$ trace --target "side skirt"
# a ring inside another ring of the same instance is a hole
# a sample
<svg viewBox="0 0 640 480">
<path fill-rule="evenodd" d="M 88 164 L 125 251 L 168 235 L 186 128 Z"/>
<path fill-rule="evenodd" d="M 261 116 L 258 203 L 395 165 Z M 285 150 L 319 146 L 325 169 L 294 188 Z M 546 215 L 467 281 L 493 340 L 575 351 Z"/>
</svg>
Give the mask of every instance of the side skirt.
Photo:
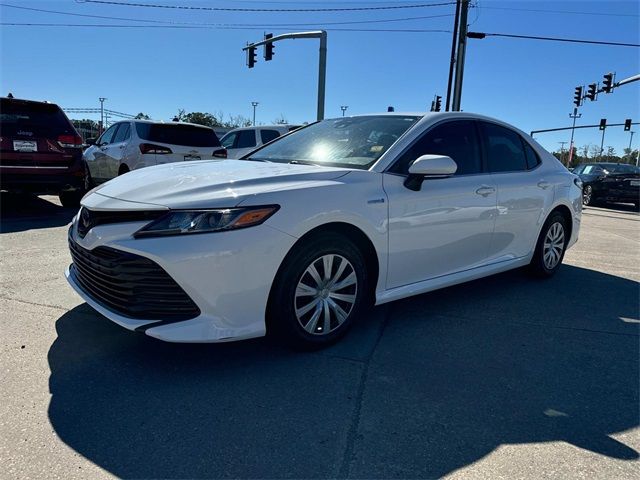
<svg viewBox="0 0 640 480">
<path fill-rule="evenodd" d="M 530 254 L 529 256 L 512 259 L 476 268 L 442 276 L 423 281 L 410 284 L 384 291 L 376 294 L 376 305 L 380 305 L 389 302 L 436 290 L 458 284 L 499 273 L 528 265 L 531 260 Z"/>
</svg>

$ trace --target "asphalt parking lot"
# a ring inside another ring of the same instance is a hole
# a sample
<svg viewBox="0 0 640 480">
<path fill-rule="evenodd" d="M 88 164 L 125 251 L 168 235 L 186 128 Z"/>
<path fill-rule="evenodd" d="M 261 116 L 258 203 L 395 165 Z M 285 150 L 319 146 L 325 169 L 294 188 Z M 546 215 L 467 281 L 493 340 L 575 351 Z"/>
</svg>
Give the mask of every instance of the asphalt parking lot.
<svg viewBox="0 0 640 480">
<path fill-rule="evenodd" d="M 307 354 L 289 352 L 263 340 L 217 345 L 170 345 L 122 329 L 94 312 L 69 289 L 62 273 L 70 260 L 66 245 L 66 226 L 75 212 L 60 207 L 55 198 L 2 196 L 0 235 L 0 363 L 2 367 L 0 458 L 3 478 L 92 478 L 113 476 L 132 478 L 438 478 L 636 478 L 640 475 L 639 348 L 640 215 L 627 207 L 586 209 L 579 243 L 568 253 L 559 275 L 548 281 L 533 280 L 519 270 L 378 307 L 339 344 L 325 351 Z"/>
</svg>

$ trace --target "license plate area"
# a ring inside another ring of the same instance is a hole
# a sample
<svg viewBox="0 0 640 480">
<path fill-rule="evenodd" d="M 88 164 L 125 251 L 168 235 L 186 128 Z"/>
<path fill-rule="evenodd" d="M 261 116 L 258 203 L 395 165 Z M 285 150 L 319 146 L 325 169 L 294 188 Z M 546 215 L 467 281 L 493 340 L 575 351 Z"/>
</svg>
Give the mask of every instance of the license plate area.
<svg viewBox="0 0 640 480">
<path fill-rule="evenodd" d="M 640 180 L 631 180 L 630 183 L 631 186 L 640 186 Z"/>
<path fill-rule="evenodd" d="M 197 160 L 201 160 L 201 157 L 197 155 L 185 155 L 184 157 L 184 161 L 190 161 Z"/>
<path fill-rule="evenodd" d="M 33 141 L 15 140 L 14 139 L 13 144 L 14 151 L 21 152 L 37 152 L 37 142 Z"/>
</svg>

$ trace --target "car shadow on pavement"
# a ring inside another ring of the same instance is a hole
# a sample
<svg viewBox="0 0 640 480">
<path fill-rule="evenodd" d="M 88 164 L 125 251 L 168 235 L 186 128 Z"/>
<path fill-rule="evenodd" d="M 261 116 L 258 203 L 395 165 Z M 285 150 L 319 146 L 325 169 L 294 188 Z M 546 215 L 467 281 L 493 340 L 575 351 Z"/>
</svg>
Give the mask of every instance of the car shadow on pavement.
<svg viewBox="0 0 640 480">
<path fill-rule="evenodd" d="M 17 194 L 2 192 L 0 195 L 0 233 L 10 233 L 43 228 L 48 228 L 62 226 L 69 223 L 78 210 L 77 208 L 65 208 L 44 198 L 38 196 L 26 194 Z"/>
<path fill-rule="evenodd" d="M 119 328 L 84 304 L 64 314 L 56 323 L 58 336 L 49 351 L 51 401 L 48 415 L 57 435 L 78 453 L 120 478 L 437 478 L 474 463 L 503 444 L 561 441 L 621 461 L 636 460 L 639 452 L 611 436 L 638 426 L 638 283 L 599 272 L 565 265 L 553 279 L 539 283 L 516 271 L 427 294 L 374 309 L 371 322 L 362 322 L 339 345 L 318 353 L 294 353 L 261 339 L 236 343 L 209 345 L 166 344 Z"/>
</svg>

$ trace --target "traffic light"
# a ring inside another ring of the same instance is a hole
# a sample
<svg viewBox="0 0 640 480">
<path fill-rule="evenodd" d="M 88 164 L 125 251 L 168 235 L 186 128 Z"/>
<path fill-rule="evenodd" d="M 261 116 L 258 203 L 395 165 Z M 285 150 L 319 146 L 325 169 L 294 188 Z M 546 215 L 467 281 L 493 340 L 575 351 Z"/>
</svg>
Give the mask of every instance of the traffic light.
<svg viewBox="0 0 640 480">
<path fill-rule="evenodd" d="M 599 126 L 599 130 L 605 130 L 606 128 L 606 119 L 601 119 L 600 122 Z"/>
<path fill-rule="evenodd" d="M 632 120 L 630 119 L 626 119 L 624 125 L 624 131 L 630 131 L 631 129 Z"/>
<path fill-rule="evenodd" d="M 586 94 L 585 97 L 592 101 L 596 100 L 598 85 L 595 83 L 588 85 L 588 89 Z"/>
<path fill-rule="evenodd" d="M 435 110 L 436 112 L 440 112 L 441 110 L 441 105 L 442 97 L 440 96 L 436 96 L 435 103 Z"/>
<path fill-rule="evenodd" d="M 608 73 L 604 75 L 603 86 L 603 91 L 606 93 L 611 93 L 613 90 L 613 86 L 614 74 L 612 73 Z"/>
<path fill-rule="evenodd" d="M 273 42 L 269 42 L 264 45 L 264 57 L 265 61 L 271 61 L 274 54 L 274 44 Z M 273 34 L 269 33 L 264 35 L 264 40 L 268 40 L 272 38 Z"/>
<path fill-rule="evenodd" d="M 249 46 L 247 49 L 247 64 L 248 68 L 253 68 L 256 62 L 256 47 L 254 46 Z"/>
<path fill-rule="evenodd" d="M 573 104 L 577 107 L 581 106 L 582 102 L 582 98 L 583 88 L 582 86 L 575 87 L 574 100 Z"/>
</svg>

